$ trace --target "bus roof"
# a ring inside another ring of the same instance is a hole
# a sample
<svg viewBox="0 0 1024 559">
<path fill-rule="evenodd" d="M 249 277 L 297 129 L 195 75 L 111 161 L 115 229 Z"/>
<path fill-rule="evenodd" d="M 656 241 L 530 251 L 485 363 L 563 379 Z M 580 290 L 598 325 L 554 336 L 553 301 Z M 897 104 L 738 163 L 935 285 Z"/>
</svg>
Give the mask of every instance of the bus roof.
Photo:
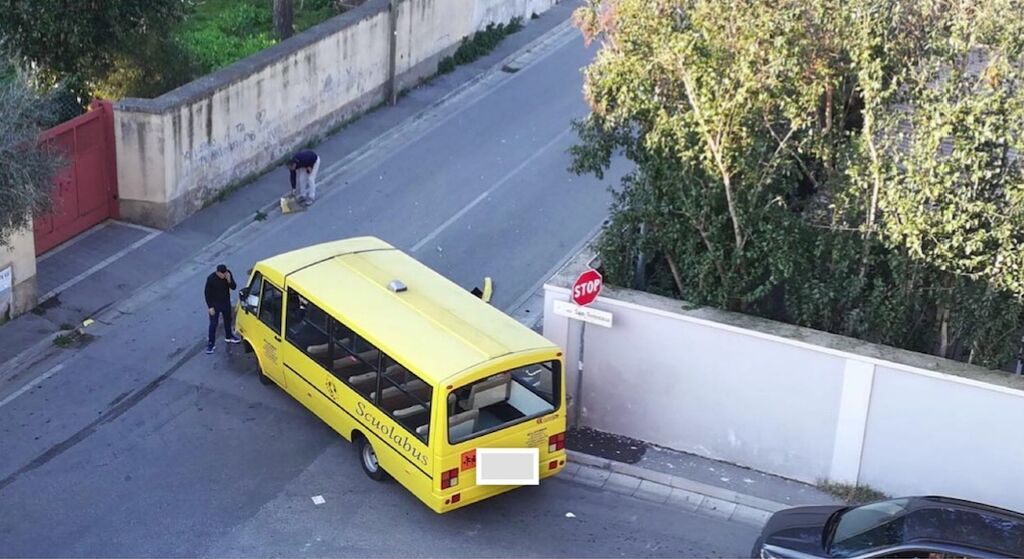
<svg viewBox="0 0 1024 559">
<path fill-rule="evenodd" d="M 315 245 L 279 255 L 260 262 L 262 266 L 287 278 L 287 284 L 364 336 L 386 354 L 398 360 L 432 384 L 440 384 L 454 375 L 502 356 L 538 349 L 558 349 L 554 344 L 408 255 L 377 238 L 361 237 Z M 396 293 L 389 288 L 391 280 L 398 280 L 408 288 Z"/>
</svg>

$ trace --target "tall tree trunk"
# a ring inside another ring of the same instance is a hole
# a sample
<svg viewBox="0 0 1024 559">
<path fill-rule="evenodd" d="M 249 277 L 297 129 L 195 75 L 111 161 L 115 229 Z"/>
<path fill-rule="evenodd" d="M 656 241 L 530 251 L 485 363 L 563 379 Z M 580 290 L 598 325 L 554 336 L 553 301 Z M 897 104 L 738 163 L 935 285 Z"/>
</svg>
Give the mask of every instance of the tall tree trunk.
<svg viewBox="0 0 1024 559">
<path fill-rule="evenodd" d="M 938 327 L 938 336 L 936 342 L 934 354 L 944 358 L 949 358 L 950 342 L 950 338 L 949 334 L 952 292 L 954 285 L 954 280 L 950 275 L 942 280 L 942 289 L 936 305 L 936 319 Z"/>
<path fill-rule="evenodd" d="M 280 40 L 285 40 L 293 35 L 293 0 L 273 0 L 273 24 L 276 37 Z"/>
<path fill-rule="evenodd" d="M 666 250 L 665 255 L 666 260 L 669 265 L 674 282 L 681 298 L 684 296 L 684 290 L 682 278 L 674 259 L 670 253 Z"/>
</svg>

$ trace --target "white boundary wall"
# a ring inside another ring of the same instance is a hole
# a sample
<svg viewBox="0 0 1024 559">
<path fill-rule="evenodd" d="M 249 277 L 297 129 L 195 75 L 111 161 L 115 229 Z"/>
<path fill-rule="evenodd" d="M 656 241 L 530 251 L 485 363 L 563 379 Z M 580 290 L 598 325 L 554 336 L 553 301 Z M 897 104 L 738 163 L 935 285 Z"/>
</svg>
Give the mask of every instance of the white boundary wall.
<svg viewBox="0 0 1024 559">
<path fill-rule="evenodd" d="M 866 484 L 893 495 L 942 494 L 1024 511 L 1024 436 L 1024 379 L 958 363 L 751 317 L 707 309 L 683 310 L 681 302 L 640 292 L 607 288 L 592 307 L 614 313 L 613 328 L 587 325 L 580 424 L 811 483 L 824 479 Z M 565 348 L 571 419 L 580 400 L 577 394 L 576 364 L 580 323 L 553 314 L 554 301 L 568 301 L 573 274 L 564 274 L 545 287 L 544 335 Z"/>
</svg>

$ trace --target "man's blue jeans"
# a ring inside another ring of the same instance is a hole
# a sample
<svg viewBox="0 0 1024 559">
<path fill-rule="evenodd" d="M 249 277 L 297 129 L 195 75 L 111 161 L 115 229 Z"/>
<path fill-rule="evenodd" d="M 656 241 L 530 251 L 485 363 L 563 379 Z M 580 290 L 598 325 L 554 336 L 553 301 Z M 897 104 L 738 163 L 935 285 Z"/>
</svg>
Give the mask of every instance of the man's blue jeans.
<svg viewBox="0 0 1024 559">
<path fill-rule="evenodd" d="M 230 305 L 215 305 L 213 314 L 209 316 L 208 346 L 215 346 L 215 336 L 216 330 L 220 316 L 223 316 L 225 335 L 225 339 L 233 338 L 232 311 Z"/>
</svg>

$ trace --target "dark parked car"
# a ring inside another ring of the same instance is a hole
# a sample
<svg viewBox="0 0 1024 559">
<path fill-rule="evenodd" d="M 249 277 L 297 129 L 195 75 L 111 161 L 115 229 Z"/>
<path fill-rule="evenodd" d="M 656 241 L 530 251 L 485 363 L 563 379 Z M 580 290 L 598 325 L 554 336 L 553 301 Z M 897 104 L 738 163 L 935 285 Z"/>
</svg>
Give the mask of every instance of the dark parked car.
<svg viewBox="0 0 1024 559">
<path fill-rule="evenodd" d="M 941 497 L 908 497 L 877 502 L 859 506 L 818 506 L 798 507 L 777 512 L 769 519 L 753 549 L 752 556 L 756 558 L 915 558 L 927 559 L 1011 557 L 1024 557 L 1024 514 L 964 500 Z"/>
</svg>

